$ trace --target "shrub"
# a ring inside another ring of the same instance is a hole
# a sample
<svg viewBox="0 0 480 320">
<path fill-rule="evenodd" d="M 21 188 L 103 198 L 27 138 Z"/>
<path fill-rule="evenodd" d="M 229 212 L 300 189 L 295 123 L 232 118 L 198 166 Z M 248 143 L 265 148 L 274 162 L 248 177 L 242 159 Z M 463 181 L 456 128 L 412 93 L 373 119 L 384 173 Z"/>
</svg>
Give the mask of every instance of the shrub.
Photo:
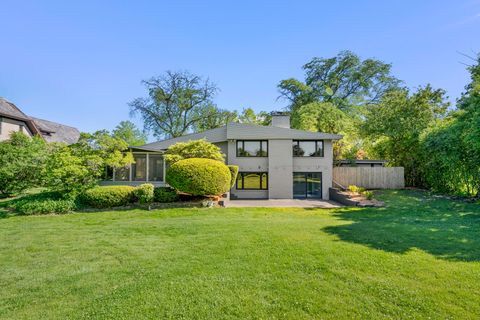
<svg viewBox="0 0 480 320">
<path fill-rule="evenodd" d="M 166 174 L 166 182 L 178 191 L 196 196 L 206 196 L 221 195 L 229 190 L 231 182 L 231 174 L 229 168 L 222 162 L 209 159 L 192 158 L 190 159 L 181 160 L 171 165 Z"/>
<path fill-rule="evenodd" d="M 29 215 L 39 214 L 60 213 L 65 213 L 73 211 L 76 209 L 76 202 L 72 199 L 63 199 L 60 194 L 53 192 L 44 192 L 42 193 L 36 194 L 23 197 L 18 200 L 14 201 L 12 206 L 14 210 L 22 214 Z"/>
<path fill-rule="evenodd" d="M 349 191 L 353 193 L 358 193 L 360 194 L 365 191 L 365 188 L 359 187 L 355 185 L 349 185 L 348 188 Z"/>
<path fill-rule="evenodd" d="M 363 191 L 362 193 L 368 200 L 372 200 L 374 195 L 375 194 L 371 191 Z"/>
<path fill-rule="evenodd" d="M 166 150 L 165 155 L 165 159 L 168 163 L 172 164 L 178 161 L 191 158 L 203 158 L 215 160 L 224 162 L 224 155 L 219 147 L 202 139 L 200 140 L 194 140 L 186 142 L 178 142 L 172 145 Z"/>
<path fill-rule="evenodd" d="M 125 206 L 134 201 L 134 193 L 135 187 L 129 186 L 98 186 L 84 192 L 81 197 L 81 201 L 87 205 L 96 208 L 107 208 L 119 206 Z"/>
<path fill-rule="evenodd" d="M 228 169 L 230 170 L 231 178 L 230 189 L 231 187 L 232 189 L 236 182 L 238 173 L 239 171 L 239 167 L 235 165 L 227 165 Z"/>
<path fill-rule="evenodd" d="M 165 203 L 174 202 L 178 200 L 179 198 L 177 193 L 174 188 L 168 187 L 156 187 L 154 190 L 154 201 L 156 202 Z"/>
<path fill-rule="evenodd" d="M 138 186 L 133 190 L 133 194 L 135 198 L 139 203 L 143 204 L 147 204 L 153 202 L 154 198 L 154 187 L 152 184 L 146 183 Z"/>
</svg>

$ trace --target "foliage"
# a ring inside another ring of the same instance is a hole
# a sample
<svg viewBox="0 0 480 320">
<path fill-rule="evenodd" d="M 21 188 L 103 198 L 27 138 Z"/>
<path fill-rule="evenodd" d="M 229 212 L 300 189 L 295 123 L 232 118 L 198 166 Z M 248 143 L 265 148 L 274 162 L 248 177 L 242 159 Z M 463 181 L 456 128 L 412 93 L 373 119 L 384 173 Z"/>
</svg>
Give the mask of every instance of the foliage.
<svg viewBox="0 0 480 320">
<path fill-rule="evenodd" d="M 235 165 L 227 165 L 228 169 L 230 170 L 231 178 L 230 188 L 233 188 L 236 182 L 239 170 L 239 167 Z"/>
<path fill-rule="evenodd" d="M 115 128 L 112 133 L 112 137 L 120 139 L 126 142 L 128 146 L 137 146 L 144 145 L 147 140 L 147 135 L 139 129 L 137 127 L 133 122 L 129 121 L 121 121 Z"/>
<path fill-rule="evenodd" d="M 350 185 L 349 184 L 348 189 L 350 192 L 355 193 L 361 194 L 361 193 L 365 192 L 365 188 L 356 186 L 357 185 Z"/>
<path fill-rule="evenodd" d="M 373 199 L 374 195 L 375 194 L 371 191 L 362 191 L 364 192 L 360 193 L 366 197 L 366 199 L 371 200 Z"/>
<path fill-rule="evenodd" d="M 438 125 L 426 131 L 422 136 L 423 166 L 425 185 L 436 191 L 457 194 L 461 194 L 473 196 L 480 196 L 480 55 L 475 64 L 469 68 L 472 80 L 466 87 L 466 91 L 458 102 L 458 109 L 454 111 Z"/>
<path fill-rule="evenodd" d="M 214 129 L 225 125 L 232 122 L 239 122 L 238 115 L 238 111 L 231 111 L 218 108 L 214 105 L 211 105 L 205 108 L 207 110 L 200 110 L 201 113 L 205 113 L 212 115 L 204 118 L 200 113 L 199 120 L 193 124 L 193 132 L 201 132 L 207 130 Z"/>
<path fill-rule="evenodd" d="M 223 162 L 225 155 L 221 151 L 219 147 L 209 142 L 204 139 L 198 140 L 193 140 L 186 142 L 178 142 L 170 146 L 166 151 L 164 157 L 167 162 L 171 164 L 184 159 L 193 158 L 203 158 L 215 160 Z"/>
<path fill-rule="evenodd" d="M 138 186 L 133 190 L 133 194 L 136 200 L 141 204 L 148 204 L 154 201 L 154 187 L 153 185 L 149 183 L 145 183 Z"/>
<path fill-rule="evenodd" d="M 219 89 L 207 79 L 205 80 L 198 76 L 185 72 L 173 72 L 169 71 L 165 74 L 143 82 L 148 92 L 148 98 L 137 98 L 129 104 L 133 114 L 140 114 L 143 120 L 145 129 L 152 131 L 154 136 L 158 138 L 162 138 L 177 137 L 186 134 L 194 128 L 196 124 L 208 118 L 217 116 L 216 110 L 212 108 L 213 104 L 212 99 Z"/>
<path fill-rule="evenodd" d="M 420 136 L 424 130 L 438 122 L 446 113 L 449 103 L 445 101 L 445 91 L 440 89 L 434 90 L 429 85 L 411 94 L 408 89 L 391 91 L 384 95 L 378 105 L 370 105 L 367 110 L 365 122 L 361 126 L 362 135 L 373 142 L 369 153 L 376 157 L 389 160 L 389 164 L 393 166 L 405 166 L 405 177 L 406 185 L 413 186 L 421 186 L 423 182 L 421 153 Z"/>
<path fill-rule="evenodd" d="M 135 187 L 121 185 L 123 186 L 98 186 L 91 189 L 85 191 L 80 197 L 81 202 L 89 206 L 96 208 L 107 208 L 123 206 L 127 205 L 134 202 L 134 193 Z"/>
<path fill-rule="evenodd" d="M 156 187 L 154 190 L 154 201 L 157 202 L 164 203 L 168 203 L 178 201 L 179 198 L 177 193 L 174 188 L 168 187 Z"/>
<path fill-rule="evenodd" d="M 75 200 L 71 199 L 63 199 L 61 195 L 55 192 L 44 192 L 42 193 L 34 194 L 23 197 L 13 202 L 12 206 L 15 211 L 21 214 L 28 215 L 42 214 L 59 213 L 66 213 L 74 211 L 76 209 L 76 205 Z"/>
<path fill-rule="evenodd" d="M 73 198 L 84 191 L 95 186 L 97 182 L 101 177 L 106 167 L 122 167 L 133 162 L 133 155 L 129 152 L 125 152 L 128 146 L 125 141 L 111 136 L 107 131 L 98 131 L 92 134 L 82 133 L 79 141 L 75 144 L 69 146 L 61 144 L 53 145 L 52 152 L 47 161 L 47 164 L 44 171 L 45 175 L 45 185 L 52 190 L 60 192 L 66 196 Z"/>
<path fill-rule="evenodd" d="M 265 111 L 261 111 L 257 113 L 251 108 L 244 108 L 238 118 L 238 122 L 243 123 L 249 124 L 266 125 L 270 125 L 271 121 L 271 115 Z"/>
<path fill-rule="evenodd" d="M 9 140 L 0 142 L 0 194 L 9 196 L 23 191 L 28 188 L 36 186 L 40 184 L 42 178 L 41 173 L 44 167 L 48 152 L 47 146 L 42 138 L 36 137 L 31 138 L 20 132 L 13 132 Z"/>
<path fill-rule="evenodd" d="M 166 174 L 166 182 L 178 191 L 196 196 L 211 196 L 220 195 L 226 192 L 230 189 L 231 175 L 229 168 L 222 162 L 210 159 L 195 158 L 191 158 L 178 161 L 171 165 Z"/>
<path fill-rule="evenodd" d="M 380 100 L 385 93 L 399 85 L 400 81 L 390 74 L 391 69 L 391 65 L 378 60 L 372 59 L 361 60 L 357 55 L 349 51 L 342 51 L 337 56 L 330 58 L 314 58 L 309 62 L 303 66 L 305 73 L 305 83 L 292 78 L 281 81 L 278 86 L 281 97 L 286 98 L 290 103 L 290 110 L 295 111 L 297 107 L 314 102 L 330 102 L 344 110 L 348 109 L 352 106 L 358 105 L 375 103 Z"/>
</svg>

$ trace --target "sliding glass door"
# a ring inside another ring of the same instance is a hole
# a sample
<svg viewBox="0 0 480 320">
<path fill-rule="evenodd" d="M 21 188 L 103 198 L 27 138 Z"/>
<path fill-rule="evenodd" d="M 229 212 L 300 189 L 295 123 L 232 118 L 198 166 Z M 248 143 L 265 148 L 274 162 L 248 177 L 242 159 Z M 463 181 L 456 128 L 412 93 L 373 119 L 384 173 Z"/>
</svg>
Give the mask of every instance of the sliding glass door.
<svg viewBox="0 0 480 320">
<path fill-rule="evenodd" d="M 321 172 L 293 172 L 293 198 L 322 198 L 322 177 Z"/>
</svg>

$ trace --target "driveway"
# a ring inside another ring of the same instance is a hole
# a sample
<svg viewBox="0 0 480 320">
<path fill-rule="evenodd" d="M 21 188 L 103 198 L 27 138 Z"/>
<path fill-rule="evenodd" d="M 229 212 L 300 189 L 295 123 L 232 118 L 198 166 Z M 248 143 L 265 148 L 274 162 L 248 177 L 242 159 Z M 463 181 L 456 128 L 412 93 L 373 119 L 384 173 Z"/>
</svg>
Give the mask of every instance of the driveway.
<svg viewBox="0 0 480 320">
<path fill-rule="evenodd" d="M 342 207 L 342 205 L 333 201 L 325 200 L 303 199 L 264 199 L 260 200 L 225 200 L 225 207 L 287 207 L 310 208 L 335 208 Z"/>
</svg>

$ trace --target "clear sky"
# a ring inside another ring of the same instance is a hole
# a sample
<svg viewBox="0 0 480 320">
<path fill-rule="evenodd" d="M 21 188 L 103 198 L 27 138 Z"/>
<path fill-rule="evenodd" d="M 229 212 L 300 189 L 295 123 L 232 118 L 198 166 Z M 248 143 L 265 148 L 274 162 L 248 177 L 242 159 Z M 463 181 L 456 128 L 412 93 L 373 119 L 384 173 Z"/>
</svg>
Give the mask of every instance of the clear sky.
<svg viewBox="0 0 480 320">
<path fill-rule="evenodd" d="M 27 114 L 75 126 L 84 131 L 111 129 L 122 120 L 129 119 L 128 101 L 147 94 L 140 81 L 168 70 L 186 70 L 210 78 L 221 90 L 215 100 L 219 107 L 230 109 L 251 107 L 257 110 L 279 110 L 285 106 L 285 101 L 278 100 L 277 83 L 282 79 L 293 77 L 303 78 L 301 66 L 315 56 L 330 57 L 345 49 L 351 50 L 364 58 L 374 57 L 393 64 L 393 73 L 411 87 L 428 84 L 446 89 L 452 101 L 459 96 L 468 80 L 468 75 L 462 62 L 470 62 L 458 53 L 473 54 L 480 51 L 480 0 L 405 0 L 283 1 L 70 1 L 18 1 L 0 0 L 0 38 L 2 46 L 0 53 L 0 95 L 15 103 Z"/>
</svg>

